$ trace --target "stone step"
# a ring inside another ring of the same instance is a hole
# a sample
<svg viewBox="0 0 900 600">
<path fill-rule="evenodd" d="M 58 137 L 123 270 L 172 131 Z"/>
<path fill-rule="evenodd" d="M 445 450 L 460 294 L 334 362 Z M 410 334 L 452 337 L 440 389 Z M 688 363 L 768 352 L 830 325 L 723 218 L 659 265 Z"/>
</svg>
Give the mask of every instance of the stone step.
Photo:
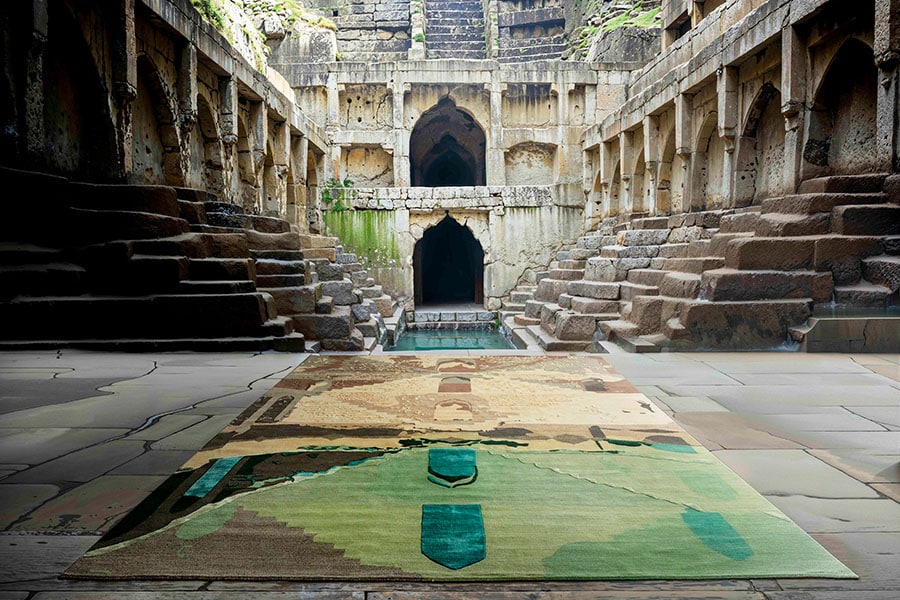
<svg viewBox="0 0 900 600">
<path fill-rule="evenodd" d="M 756 227 L 756 235 L 763 237 L 791 237 L 824 234 L 830 230 L 830 212 L 805 215 L 798 214 L 766 213 L 761 215 Z"/>
<path fill-rule="evenodd" d="M 321 283 L 322 294 L 333 297 L 335 305 L 349 305 L 359 303 L 360 299 L 352 282 L 348 279 L 336 281 L 326 281 Z"/>
<path fill-rule="evenodd" d="M 282 274 L 305 274 L 307 264 L 303 261 L 288 261 L 273 259 L 263 259 L 257 258 L 255 261 L 255 267 L 257 275 Z"/>
<path fill-rule="evenodd" d="M 61 249 L 44 246 L 40 246 L 32 244 L 8 243 L 0 242 L 0 265 L 23 265 L 30 264 L 39 265 L 54 262 L 65 262 L 65 254 Z"/>
<path fill-rule="evenodd" d="M 235 228 L 214 226 L 206 224 L 190 224 L 189 227 L 191 232 L 209 234 L 239 234 L 244 233 L 245 229 Z"/>
<path fill-rule="evenodd" d="M 332 312 L 324 314 L 319 313 L 294 315 L 291 317 L 295 330 L 301 333 L 308 339 L 322 340 L 327 339 L 349 339 L 354 329 L 353 321 L 350 308 L 346 306 L 335 306 Z"/>
<path fill-rule="evenodd" d="M 318 276 L 318 281 L 341 281 L 345 279 L 346 273 L 342 265 L 324 260 L 325 259 L 317 259 L 314 263 L 315 267 L 315 271 Z"/>
<path fill-rule="evenodd" d="M 566 292 L 573 296 L 578 296 L 604 300 L 618 300 L 620 296 L 620 284 L 613 282 L 605 282 L 584 280 L 567 282 Z"/>
<path fill-rule="evenodd" d="M 235 229 L 250 229 L 252 226 L 251 216 L 246 214 L 241 213 L 235 214 L 232 213 L 206 212 L 206 224 L 211 226 Z"/>
<path fill-rule="evenodd" d="M 659 286 L 659 295 L 680 298 L 697 298 L 700 289 L 701 275 L 689 272 L 674 271 L 665 274 Z"/>
<path fill-rule="evenodd" d="M 178 201 L 179 213 L 179 217 L 187 221 L 191 224 L 198 224 L 207 223 L 205 207 L 203 202 L 190 201 L 179 198 Z"/>
<path fill-rule="evenodd" d="M 540 326 L 540 319 L 528 317 L 523 314 L 514 314 L 514 321 L 517 325 L 526 326 Z"/>
<path fill-rule="evenodd" d="M 260 260 L 285 261 L 300 261 L 305 259 L 302 251 L 298 250 L 258 250 L 254 249 L 249 251 L 251 256 L 259 261 Z"/>
<path fill-rule="evenodd" d="M 881 192 L 861 194 L 833 193 L 801 194 L 792 195 L 764 200 L 761 206 L 761 211 L 763 215 L 771 213 L 798 214 L 798 215 L 831 212 L 836 206 L 860 204 L 879 204 L 887 201 L 887 195 Z"/>
<path fill-rule="evenodd" d="M 656 286 L 644 285 L 623 281 L 620 285 L 620 295 L 623 300 L 631 300 L 638 296 L 652 296 L 659 295 L 660 288 Z"/>
<path fill-rule="evenodd" d="M 8 300 L 18 296 L 49 296 L 81 294 L 87 292 L 86 273 L 83 267 L 69 263 L 58 263 L 52 262 L 38 265 L 7 265 L 0 267 L 0 300 Z"/>
<path fill-rule="evenodd" d="M 585 273 L 585 269 L 573 269 L 557 268 L 550 271 L 550 280 L 559 280 L 570 281 L 583 279 Z"/>
<path fill-rule="evenodd" d="M 504 300 L 502 302 L 502 309 L 509 312 L 524 313 L 525 307 L 525 303 L 518 303 L 510 301 Z"/>
<path fill-rule="evenodd" d="M 884 255 L 868 258 L 862 260 L 862 275 L 868 281 L 874 284 L 882 286 L 894 292 L 900 289 L 900 256 Z"/>
<path fill-rule="evenodd" d="M 863 280 L 853 285 L 835 286 L 834 291 L 834 301 L 836 305 L 843 306 L 861 308 L 882 308 L 886 307 L 892 294 L 892 289 Z"/>
<path fill-rule="evenodd" d="M 686 258 L 700 258 L 714 256 L 710 252 L 712 241 L 711 239 L 702 239 L 690 243 L 681 257 Z"/>
<path fill-rule="evenodd" d="M 633 269 L 639 269 L 651 266 L 652 261 L 658 259 L 642 258 L 612 258 L 594 257 L 589 259 L 585 272 L 584 280 L 603 282 L 613 282 L 625 280 L 629 271 Z"/>
<path fill-rule="evenodd" d="M 891 235 L 900 234 L 900 206 L 892 204 L 885 205 L 850 205 L 837 207 L 832 211 L 831 224 L 831 231 L 844 235 Z"/>
<path fill-rule="evenodd" d="M 725 259 L 717 257 L 702 257 L 700 258 L 671 258 L 665 260 L 665 270 L 687 273 L 699 274 L 707 270 L 721 268 L 725 264 Z"/>
<path fill-rule="evenodd" d="M 669 228 L 668 217 L 646 217 L 631 220 L 631 226 L 632 230 L 653 229 L 660 230 Z"/>
<path fill-rule="evenodd" d="M 269 290 L 258 289 L 255 282 L 250 280 L 224 280 L 220 281 L 212 280 L 186 280 L 179 282 L 176 288 L 176 293 L 183 294 L 221 294 L 248 293 L 256 291 L 265 292 Z"/>
<path fill-rule="evenodd" d="M 670 234 L 670 229 L 644 229 L 640 230 L 631 230 L 621 231 L 616 235 L 617 244 L 623 246 L 650 246 L 655 245 L 657 246 L 665 244 Z"/>
<path fill-rule="evenodd" d="M 586 314 L 607 314 L 618 313 L 619 309 L 619 302 L 614 300 L 601 300 L 592 298 L 577 296 L 570 296 L 568 304 L 570 309 L 576 312 Z"/>
<path fill-rule="evenodd" d="M 534 298 L 534 292 L 530 292 L 514 290 L 510 294 L 510 302 L 524 305 L 525 302 Z"/>
<path fill-rule="evenodd" d="M 598 255 L 600 250 L 594 249 L 574 248 L 569 251 L 569 257 L 572 259 L 581 260 L 585 260 Z"/>
<path fill-rule="evenodd" d="M 99 211 L 130 212 L 161 215 L 180 219 L 181 214 L 176 190 L 171 187 L 158 185 L 98 184 L 69 182 L 66 189 L 67 199 L 71 207 Z"/>
<path fill-rule="evenodd" d="M 133 297 L 109 296 L 85 296 L 17 299 L 0 305 L 0 321 L 5 323 L 3 336 L 7 339 L 55 339 L 60 340 L 83 339 L 177 339 L 191 337 L 227 337 L 260 335 L 261 328 L 266 321 L 276 316 L 274 303 L 270 306 L 266 295 L 259 293 L 228 294 L 182 295 L 176 294 Z"/>
<path fill-rule="evenodd" d="M 312 234 L 299 234 L 299 240 L 300 248 L 304 249 L 311 248 L 331 248 L 336 250 L 339 241 L 337 237 Z"/>
<path fill-rule="evenodd" d="M 257 352 L 271 350 L 279 352 L 290 352 L 301 353 L 314 351 L 316 342 L 308 343 L 302 334 L 294 332 L 283 336 L 240 336 L 205 338 L 196 337 L 163 339 L 146 338 L 142 339 L 126 338 L 69 340 L 56 339 L 28 341 L 0 341 L 0 349 L 7 350 L 41 349 L 48 350 L 66 347 L 97 351 L 138 352 L 178 352 L 183 351 L 206 352 Z"/>
<path fill-rule="evenodd" d="M 250 219 L 250 228 L 260 232 L 269 233 L 285 233 L 291 231 L 290 224 L 287 220 L 279 218 L 260 215 L 252 215 Z"/>
<path fill-rule="evenodd" d="M 771 348 L 782 346 L 788 338 L 788 329 L 806 322 L 811 314 L 811 299 L 789 299 L 785 300 L 767 300 L 732 302 L 687 301 L 681 305 L 680 321 L 685 329 L 685 336 L 695 348 L 704 348 L 732 349 Z"/>
<path fill-rule="evenodd" d="M 834 288 L 832 272 L 759 270 L 751 271 L 723 268 L 703 272 L 701 284 L 701 296 L 710 301 L 738 301 L 772 299 L 809 298 L 816 302 L 826 302 L 831 299 Z"/>
<path fill-rule="evenodd" d="M 358 288 L 362 298 L 377 298 L 385 294 L 381 285 L 375 285 L 373 286 L 367 286 Z"/>
<path fill-rule="evenodd" d="M 357 322 L 355 326 L 365 338 L 372 338 L 373 344 L 378 335 L 378 321 L 374 318 L 369 318 L 367 321 Z M 367 348 L 365 349 L 369 350 L 372 348 Z"/>
<path fill-rule="evenodd" d="M 551 60 L 558 59 L 561 54 L 567 49 L 567 44 L 563 43 L 549 43 L 543 44 L 536 42 L 534 44 L 520 45 L 512 45 L 500 46 L 498 62 L 508 63 L 524 59 L 531 59 L 535 61 L 544 60 Z"/>
<path fill-rule="evenodd" d="M 386 294 L 382 296 L 371 300 L 381 317 L 388 318 L 392 316 L 394 312 L 395 303 L 390 295 Z"/>
<path fill-rule="evenodd" d="M 531 325 L 527 327 L 528 332 L 536 339 L 541 347 L 546 351 L 583 352 L 592 350 L 593 342 L 583 341 L 566 341 L 560 340 L 553 335 L 536 325 Z"/>
<path fill-rule="evenodd" d="M 247 258 L 190 258 L 189 263 L 189 278 L 195 280 L 257 280 L 254 260 Z"/>
<path fill-rule="evenodd" d="M 720 222 L 719 234 L 743 232 L 754 232 L 761 213 L 755 212 L 748 212 L 746 213 L 738 213 L 722 216 Z"/>
<path fill-rule="evenodd" d="M 321 295 L 316 301 L 314 309 L 314 313 L 318 315 L 331 315 L 334 311 L 334 298 L 328 295 Z"/>
<path fill-rule="evenodd" d="M 307 248 L 303 249 L 304 256 L 308 259 L 325 259 L 331 262 L 335 262 L 336 258 L 336 253 L 334 248 L 320 247 L 322 248 Z"/>
<path fill-rule="evenodd" d="M 798 191 L 803 194 L 812 193 L 867 193 L 880 192 L 884 184 L 887 174 L 867 174 L 863 175 L 829 176 L 802 181 Z"/>
<path fill-rule="evenodd" d="M 302 286 L 307 282 L 304 274 L 268 274 L 264 275 L 260 274 L 256 276 L 257 285 L 264 288 L 287 287 L 293 287 Z"/>
<path fill-rule="evenodd" d="M 666 271 L 657 269 L 648 269 L 642 268 L 640 269 L 633 269 L 628 272 L 627 281 L 631 283 L 647 286 L 656 286 L 658 287 Z"/>
<path fill-rule="evenodd" d="M 559 295 L 567 292 L 569 283 L 567 280 L 558 280 L 550 278 L 545 278 L 540 281 L 534 296 L 536 300 L 554 302 L 558 299 Z"/>
<path fill-rule="evenodd" d="M 117 240 L 155 239 L 181 235 L 190 231 L 190 224 L 182 218 L 152 213 L 108 210 L 78 209 L 69 209 L 68 225 L 70 234 L 80 243 L 94 243 Z"/>
<path fill-rule="evenodd" d="M 616 244 L 616 236 L 612 235 L 601 235 L 589 235 L 580 237 L 576 242 L 576 247 L 582 249 L 598 250 L 604 246 L 611 246 Z M 570 258 L 573 258 L 570 253 Z"/>
<path fill-rule="evenodd" d="M 316 284 L 308 284 L 297 286 L 258 287 L 258 291 L 269 293 L 274 299 L 278 314 L 283 315 L 291 315 L 315 312 L 316 304 L 322 295 L 321 286 Z"/>
<path fill-rule="evenodd" d="M 718 232 L 710 240 L 707 255 L 724 258 L 726 254 L 726 250 L 729 243 L 733 240 L 754 237 L 756 233 L 750 232 L 732 232 L 726 233 Z"/>
<path fill-rule="evenodd" d="M 145 294 L 173 292 L 180 281 L 190 278 L 189 258 L 176 256 L 155 256 L 133 255 L 123 262 L 105 261 L 88 265 L 87 279 L 91 290 L 97 293 L 112 294 Z M 236 277 L 236 279 L 249 280 L 249 276 Z"/>
<path fill-rule="evenodd" d="M 564 259 L 558 261 L 558 265 L 557 268 L 566 269 L 584 269 L 586 265 L 586 260 L 580 260 Z"/>
<path fill-rule="evenodd" d="M 599 257 L 604 258 L 609 258 L 613 259 L 620 258 L 653 258 L 659 256 L 660 249 L 667 246 L 654 245 L 646 246 L 632 246 L 610 245 L 602 247 Z"/>
<path fill-rule="evenodd" d="M 526 317 L 540 319 L 541 310 L 546 302 L 536 300 L 525 301 L 525 307 L 524 312 Z"/>
<path fill-rule="evenodd" d="M 253 250 L 301 250 L 301 235 L 292 232 L 278 233 L 269 233 L 252 230 L 246 230 L 244 233 L 247 239 L 248 247 Z"/>
<path fill-rule="evenodd" d="M 816 238 L 769 238 L 754 237 L 732 240 L 726 247 L 725 266 L 732 269 L 753 270 L 808 270 L 812 268 L 816 244 Z"/>
</svg>

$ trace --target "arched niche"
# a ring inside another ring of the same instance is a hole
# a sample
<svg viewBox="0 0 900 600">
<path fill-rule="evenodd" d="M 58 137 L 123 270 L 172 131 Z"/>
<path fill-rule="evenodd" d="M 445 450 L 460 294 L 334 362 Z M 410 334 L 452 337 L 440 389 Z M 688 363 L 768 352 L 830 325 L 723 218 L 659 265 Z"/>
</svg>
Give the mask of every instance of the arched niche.
<svg viewBox="0 0 900 600">
<path fill-rule="evenodd" d="M 422 114 L 412 132 L 410 140 L 410 163 L 412 186 L 437 187 L 485 185 L 485 153 L 486 143 L 484 131 L 471 115 L 459 109 L 450 98 L 443 98 L 436 106 Z"/>
<path fill-rule="evenodd" d="M 483 303 L 484 253 L 482 246 L 469 229 L 448 215 L 436 225 L 425 230 L 422 237 L 415 245 L 413 253 L 414 298 L 417 306 L 462 303 Z"/>
<path fill-rule="evenodd" d="M 760 203 L 764 199 L 777 196 L 783 192 L 784 151 L 785 139 L 784 120 L 780 112 L 781 96 L 777 88 L 770 82 L 766 82 L 757 94 L 749 110 L 738 145 L 734 191 L 735 205 L 741 207 Z"/>
<path fill-rule="evenodd" d="M 137 182 L 174 185 L 185 185 L 185 177 L 180 158 L 181 152 L 176 116 L 166 86 L 158 69 L 151 59 L 144 54 L 137 58 L 137 71 L 138 77 L 137 94 L 133 107 L 133 152 L 134 178 Z"/>
<path fill-rule="evenodd" d="M 62 2 L 52 2 L 47 5 L 48 15 L 47 45 L 43 55 L 42 81 L 43 93 L 44 154 L 38 158 L 53 171 L 83 179 L 100 181 L 116 179 L 120 176 L 114 119 L 111 114 L 107 85 L 100 72 L 76 17 Z M 26 111 L 35 110 L 25 106 Z"/>
<path fill-rule="evenodd" d="M 828 68 L 815 97 L 809 116 L 807 139 L 804 145 L 802 175 L 804 179 L 826 175 L 866 173 L 878 168 L 876 141 L 877 70 L 872 49 L 860 40 L 850 39 L 840 48 Z"/>
<path fill-rule="evenodd" d="M 200 168 L 201 183 L 204 189 L 218 197 L 222 196 L 225 188 L 224 173 L 224 161 L 223 150 L 217 122 L 209 102 L 204 96 L 198 94 L 197 99 L 198 112 L 197 133 L 199 137 L 201 163 Z"/>
</svg>

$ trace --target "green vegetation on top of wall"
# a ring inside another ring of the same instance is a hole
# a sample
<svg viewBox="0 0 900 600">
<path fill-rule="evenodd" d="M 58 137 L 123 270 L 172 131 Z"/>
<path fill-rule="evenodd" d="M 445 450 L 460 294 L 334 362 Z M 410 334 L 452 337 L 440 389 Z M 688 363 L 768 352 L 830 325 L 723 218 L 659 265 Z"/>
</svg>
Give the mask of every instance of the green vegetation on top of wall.
<svg viewBox="0 0 900 600">
<path fill-rule="evenodd" d="M 358 260 L 365 267 L 391 267 L 402 266 L 402 258 L 392 226 L 394 211 L 368 210 L 349 210 L 336 212 L 330 211 L 322 213 L 327 235 L 338 237 L 346 252 L 351 252 L 357 255 Z"/>
<path fill-rule="evenodd" d="M 204 18 L 218 30 L 223 30 L 226 26 L 225 14 L 221 5 L 221 0 L 191 0 L 192 5 L 199 11 Z"/>
</svg>

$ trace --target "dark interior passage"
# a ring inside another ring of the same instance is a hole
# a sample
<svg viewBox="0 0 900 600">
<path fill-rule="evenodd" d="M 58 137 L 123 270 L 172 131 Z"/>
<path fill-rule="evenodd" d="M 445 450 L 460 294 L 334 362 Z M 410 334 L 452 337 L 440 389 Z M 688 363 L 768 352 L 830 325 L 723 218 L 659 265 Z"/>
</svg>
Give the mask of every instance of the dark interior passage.
<svg viewBox="0 0 900 600">
<path fill-rule="evenodd" d="M 448 215 L 441 222 L 425 231 L 423 238 L 416 243 L 413 256 L 414 274 L 415 304 L 422 305 L 457 303 L 481 303 L 483 299 L 483 265 L 484 251 L 469 229 L 459 224 Z"/>
<path fill-rule="evenodd" d="M 411 177 L 413 186 L 437 187 L 485 185 L 485 155 L 486 139 L 483 130 L 470 115 L 457 108 L 452 99 L 444 98 L 433 108 L 423 114 L 412 131 L 410 142 Z"/>
</svg>

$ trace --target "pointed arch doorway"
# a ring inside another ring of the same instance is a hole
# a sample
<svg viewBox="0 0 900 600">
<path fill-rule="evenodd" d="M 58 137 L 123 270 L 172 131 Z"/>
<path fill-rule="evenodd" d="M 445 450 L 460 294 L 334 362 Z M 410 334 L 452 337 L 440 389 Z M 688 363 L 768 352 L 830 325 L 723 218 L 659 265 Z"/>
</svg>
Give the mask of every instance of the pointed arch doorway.
<svg viewBox="0 0 900 600">
<path fill-rule="evenodd" d="M 426 230 L 421 238 L 415 245 L 413 254 L 414 298 L 416 306 L 451 304 L 483 304 L 484 252 L 482 246 L 467 227 L 461 225 L 448 215 L 436 225 Z"/>
</svg>

